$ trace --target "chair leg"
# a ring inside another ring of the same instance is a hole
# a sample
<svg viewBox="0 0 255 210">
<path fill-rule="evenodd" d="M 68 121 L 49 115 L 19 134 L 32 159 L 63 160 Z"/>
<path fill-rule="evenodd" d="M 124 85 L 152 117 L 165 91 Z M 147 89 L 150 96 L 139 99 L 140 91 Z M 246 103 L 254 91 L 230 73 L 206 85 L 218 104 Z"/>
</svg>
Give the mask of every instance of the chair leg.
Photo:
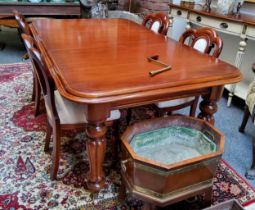
<svg viewBox="0 0 255 210">
<path fill-rule="evenodd" d="M 39 114 L 40 110 L 40 104 L 41 94 L 41 90 L 38 79 L 36 77 L 35 80 L 35 110 L 34 115 L 36 118 Z"/>
<path fill-rule="evenodd" d="M 196 96 L 194 101 L 191 106 L 190 111 L 190 115 L 191 117 L 195 117 L 195 115 L 198 103 L 199 99 L 199 98 L 200 97 Z"/>
<path fill-rule="evenodd" d="M 33 85 L 32 90 L 32 101 L 36 100 L 35 99 L 35 78 L 33 75 L 33 82 L 32 87 Z"/>
<path fill-rule="evenodd" d="M 111 141 L 112 158 L 112 166 L 115 167 L 118 161 L 118 157 L 119 145 L 120 147 L 119 142 L 120 142 L 119 139 L 119 120 L 115 120 L 113 123 L 112 128 Z"/>
<path fill-rule="evenodd" d="M 144 203 L 142 209 L 143 210 L 154 210 L 158 209 L 155 205 L 145 202 Z"/>
<path fill-rule="evenodd" d="M 248 106 L 246 104 L 245 108 L 242 122 L 241 126 L 239 128 L 239 132 L 243 133 L 245 129 L 247 123 L 250 115 Z"/>
<path fill-rule="evenodd" d="M 156 114 L 158 118 L 159 117 L 166 117 L 172 114 L 171 113 L 171 112 L 166 109 L 158 109 Z"/>
<path fill-rule="evenodd" d="M 132 109 L 130 108 L 127 109 L 126 120 L 127 126 L 129 126 L 131 121 L 132 115 Z"/>
<path fill-rule="evenodd" d="M 53 155 L 52 153 L 53 158 L 52 159 L 53 163 L 50 176 L 51 180 L 56 180 L 57 178 L 57 174 L 59 166 L 60 153 L 61 139 L 61 134 L 60 127 L 59 125 L 55 125 L 53 129 Z"/>
<path fill-rule="evenodd" d="M 5 46 L 5 43 L 0 42 L 0 50 L 4 50 Z"/>
<path fill-rule="evenodd" d="M 253 136 L 253 149 L 252 154 L 253 152 L 252 156 L 253 154 L 253 159 L 251 168 L 245 173 L 245 177 L 248 179 L 252 180 L 255 179 L 255 139 Z"/>
<path fill-rule="evenodd" d="M 52 128 L 50 124 L 49 123 L 48 121 L 47 123 L 47 131 L 45 141 L 44 152 L 47 152 L 45 153 L 49 152 L 49 148 L 50 140 L 52 132 Z"/>
</svg>

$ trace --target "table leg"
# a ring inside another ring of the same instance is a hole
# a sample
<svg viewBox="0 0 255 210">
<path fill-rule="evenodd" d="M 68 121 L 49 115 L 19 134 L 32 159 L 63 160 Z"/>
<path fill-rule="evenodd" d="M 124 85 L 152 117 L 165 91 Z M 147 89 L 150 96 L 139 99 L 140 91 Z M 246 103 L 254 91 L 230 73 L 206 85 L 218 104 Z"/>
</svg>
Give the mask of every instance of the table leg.
<svg viewBox="0 0 255 210">
<path fill-rule="evenodd" d="M 221 97 L 223 92 L 223 86 L 212 87 L 210 93 L 206 95 L 203 95 L 202 98 L 203 99 L 199 107 L 201 111 L 198 116 L 198 118 L 203 119 L 207 121 L 214 126 L 215 120 L 213 115 L 217 112 L 218 108 L 217 103 Z"/>
<path fill-rule="evenodd" d="M 106 124 L 107 114 L 107 110 L 104 108 L 106 107 L 88 105 L 87 114 L 86 114 L 88 122 L 86 129 L 87 137 L 86 145 L 87 153 L 89 161 L 90 169 L 87 176 L 87 185 L 88 189 L 94 192 L 97 192 L 104 187 L 105 183 L 105 175 L 103 169 L 103 164 L 105 156 L 106 145 L 106 141 L 105 136 L 107 129 Z"/>
</svg>

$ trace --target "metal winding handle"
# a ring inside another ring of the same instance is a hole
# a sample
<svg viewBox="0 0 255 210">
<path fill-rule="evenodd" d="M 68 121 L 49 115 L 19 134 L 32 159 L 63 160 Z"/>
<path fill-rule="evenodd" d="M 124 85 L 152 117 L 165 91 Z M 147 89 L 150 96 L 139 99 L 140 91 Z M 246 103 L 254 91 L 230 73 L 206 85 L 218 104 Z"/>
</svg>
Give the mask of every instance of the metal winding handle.
<svg viewBox="0 0 255 210">
<path fill-rule="evenodd" d="M 158 74 L 166 71 L 171 70 L 171 66 L 167 66 L 167 67 L 161 69 L 155 70 L 149 72 L 149 75 L 152 77 Z"/>
<path fill-rule="evenodd" d="M 151 56 L 146 59 L 150 62 L 153 62 L 164 67 L 170 66 L 169 65 L 158 60 L 158 56 Z"/>
<path fill-rule="evenodd" d="M 153 55 L 155 56 L 151 56 L 147 57 L 148 62 L 153 62 L 159 65 L 165 67 L 157 70 L 154 70 L 149 72 L 149 75 L 152 77 L 160 73 L 167 71 L 171 69 L 171 66 L 158 60 L 159 56 L 157 55 Z"/>
</svg>

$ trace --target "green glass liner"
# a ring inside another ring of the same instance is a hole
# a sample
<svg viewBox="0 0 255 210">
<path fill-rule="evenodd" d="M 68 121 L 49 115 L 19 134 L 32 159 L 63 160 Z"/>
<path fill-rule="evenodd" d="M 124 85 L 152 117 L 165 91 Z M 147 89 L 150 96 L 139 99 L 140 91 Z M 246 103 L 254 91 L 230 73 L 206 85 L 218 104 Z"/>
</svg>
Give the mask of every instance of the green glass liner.
<svg viewBox="0 0 255 210">
<path fill-rule="evenodd" d="M 131 147 L 138 156 L 142 157 L 162 163 L 166 164 L 170 164 L 193 158 L 215 152 L 217 148 L 216 144 L 212 140 L 213 136 L 192 128 L 180 126 L 170 126 L 172 127 L 163 128 L 143 133 L 138 134 L 133 137 L 130 143 Z"/>
</svg>

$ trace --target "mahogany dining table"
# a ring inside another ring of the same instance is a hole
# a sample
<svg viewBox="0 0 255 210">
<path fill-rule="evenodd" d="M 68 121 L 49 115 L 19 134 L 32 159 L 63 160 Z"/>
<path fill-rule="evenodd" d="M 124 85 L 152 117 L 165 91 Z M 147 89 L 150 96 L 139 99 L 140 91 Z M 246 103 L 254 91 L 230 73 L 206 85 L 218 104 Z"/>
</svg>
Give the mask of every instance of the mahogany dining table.
<svg viewBox="0 0 255 210">
<path fill-rule="evenodd" d="M 39 48 L 45 52 L 48 58 L 52 76 L 61 95 L 73 101 L 86 104 L 85 112 L 88 123 L 86 127 L 87 138 L 86 145 L 90 168 L 87 176 L 86 187 L 92 191 L 97 192 L 105 186 L 105 177 L 103 166 L 106 145 L 105 136 L 107 130 L 106 121 L 111 110 L 134 107 L 166 100 L 192 96 L 202 96 L 199 118 L 204 119 L 214 124 L 214 115 L 217 111 L 217 103 L 222 96 L 224 85 L 239 82 L 242 78 L 240 71 L 235 67 L 222 61 L 203 54 L 195 50 L 128 20 L 122 19 L 44 19 L 32 21 L 30 28 Z M 148 75 L 150 71 L 160 68 L 154 62 L 148 62 L 147 57 L 158 55 L 161 62 L 171 65 L 172 69 L 152 77 Z"/>
</svg>

